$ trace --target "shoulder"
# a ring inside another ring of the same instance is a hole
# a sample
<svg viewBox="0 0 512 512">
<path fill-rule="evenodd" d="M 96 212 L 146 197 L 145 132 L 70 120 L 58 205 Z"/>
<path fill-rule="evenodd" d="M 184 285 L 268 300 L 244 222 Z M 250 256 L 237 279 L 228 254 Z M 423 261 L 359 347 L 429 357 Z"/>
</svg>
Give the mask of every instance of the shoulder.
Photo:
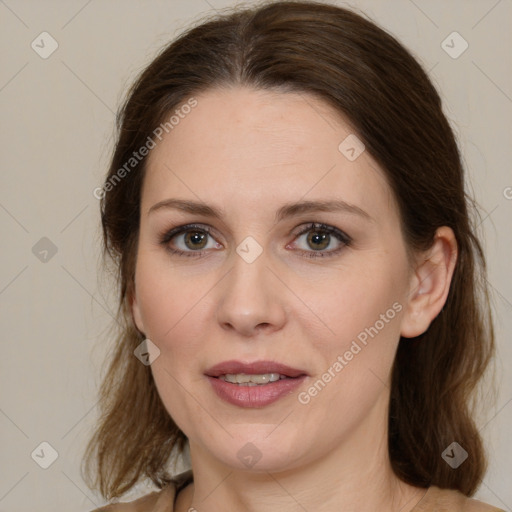
<svg viewBox="0 0 512 512">
<path fill-rule="evenodd" d="M 417 505 L 411 512 L 428 512 L 432 511 L 441 512 L 503 512 L 503 510 L 468 497 L 456 490 L 450 489 L 442 489 L 436 486 L 432 486 L 425 492 L 424 496 Z"/>
<path fill-rule="evenodd" d="M 172 512 L 174 508 L 174 503 L 177 493 L 186 485 L 192 481 L 192 472 L 189 470 L 174 477 L 170 483 L 161 490 L 153 492 L 131 502 L 120 502 L 104 506 L 98 509 L 93 510 L 92 512 Z"/>
</svg>

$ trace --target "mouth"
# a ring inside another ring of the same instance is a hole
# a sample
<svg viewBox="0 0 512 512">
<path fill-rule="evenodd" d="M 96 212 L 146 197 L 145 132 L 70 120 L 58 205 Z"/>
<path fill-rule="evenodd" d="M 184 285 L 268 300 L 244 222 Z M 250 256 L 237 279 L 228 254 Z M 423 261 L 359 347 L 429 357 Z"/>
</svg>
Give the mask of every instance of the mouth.
<svg viewBox="0 0 512 512">
<path fill-rule="evenodd" d="M 271 361 L 258 361 L 250 363 L 244 363 L 237 361 L 226 361 L 211 368 L 205 372 L 215 393 L 226 402 L 241 407 L 262 407 L 268 405 L 285 396 L 290 394 L 305 380 L 308 375 L 306 371 Z"/>
</svg>

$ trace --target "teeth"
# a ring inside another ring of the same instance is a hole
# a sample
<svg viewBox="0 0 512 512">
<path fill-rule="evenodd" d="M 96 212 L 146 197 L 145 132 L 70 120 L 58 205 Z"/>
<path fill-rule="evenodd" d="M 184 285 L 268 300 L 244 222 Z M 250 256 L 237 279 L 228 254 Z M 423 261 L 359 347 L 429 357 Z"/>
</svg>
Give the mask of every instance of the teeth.
<svg viewBox="0 0 512 512">
<path fill-rule="evenodd" d="M 240 373 L 242 374 L 228 374 L 219 376 L 219 378 L 230 383 L 249 386 L 264 385 L 270 382 L 275 382 L 281 379 L 288 378 L 285 376 L 277 373 L 273 373 L 257 375 L 252 375 L 246 374 Z"/>
</svg>

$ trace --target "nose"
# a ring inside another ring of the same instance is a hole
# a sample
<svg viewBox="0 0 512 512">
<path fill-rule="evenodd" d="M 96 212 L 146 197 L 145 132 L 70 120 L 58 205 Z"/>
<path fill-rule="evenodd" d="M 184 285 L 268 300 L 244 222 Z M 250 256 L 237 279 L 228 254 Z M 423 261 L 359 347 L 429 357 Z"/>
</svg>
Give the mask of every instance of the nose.
<svg viewBox="0 0 512 512">
<path fill-rule="evenodd" d="M 276 272 L 269 267 L 269 263 L 264 251 L 254 262 L 248 263 L 237 254 L 234 255 L 234 264 L 231 270 L 222 281 L 222 285 L 218 288 L 217 321 L 224 330 L 231 331 L 245 337 L 253 337 L 260 333 L 271 333 L 282 328 L 286 320 L 286 309 L 284 305 L 286 290 L 282 283 L 276 276 Z"/>
</svg>

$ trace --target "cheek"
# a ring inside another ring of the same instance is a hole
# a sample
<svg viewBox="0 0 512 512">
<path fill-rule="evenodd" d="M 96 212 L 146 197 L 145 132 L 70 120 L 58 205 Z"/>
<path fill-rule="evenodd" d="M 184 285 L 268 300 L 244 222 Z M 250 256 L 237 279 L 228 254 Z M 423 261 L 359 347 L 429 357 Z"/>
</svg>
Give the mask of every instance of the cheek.
<svg viewBox="0 0 512 512">
<path fill-rule="evenodd" d="M 327 279 L 315 289 L 324 291 L 309 295 L 311 307 L 324 322 L 313 329 L 311 322 L 304 318 L 302 329 L 309 333 L 308 338 L 317 354 L 322 356 L 318 359 L 316 379 L 318 383 L 304 398 L 304 402 L 320 393 L 329 402 L 336 405 L 336 410 L 343 414 L 366 410 L 388 383 L 400 335 L 400 320 L 403 311 L 407 277 L 402 265 L 392 266 L 388 260 L 380 259 L 367 266 L 370 270 L 358 273 L 353 268 L 342 275 L 334 282 Z M 333 410 L 326 412 L 325 403 L 317 411 L 319 415 L 332 414 Z M 318 405 L 324 400 L 314 400 Z"/>
<path fill-rule="evenodd" d="M 201 323 L 193 321 L 201 312 L 201 298 L 208 289 L 206 281 L 198 276 L 189 276 L 185 279 L 180 273 L 178 269 L 174 269 L 153 254 L 143 254 L 138 258 L 136 277 L 137 300 L 143 323 L 146 329 L 146 336 L 163 348 L 174 338 L 178 332 L 186 327 L 189 337 L 193 340 L 193 329 Z"/>
<path fill-rule="evenodd" d="M 179 428 L 189 434 L 197 418 L 201 418 L 204 413 L 196 400 L 190 399 L 196 384 L 195 380 L 203 377 L 197 371 L 197 363 L 205 328 L 203 317 L 205 304 L 201 299 L 209 288 L 204 288 L 204 282 L 197 278 L 180 278 L 179 272 L 159 263 L 158 258 L 142 257 L 138 260 L 136 279 L 137 298 L 147 337 L 158 346 L 161 355 L 151 364 L 151 370 L 158 393 L 167 411 Z"/>
<path fill-rule="evenodd" d="M 403 306 L 394 295 L 385 290 L 378 290 L 374 288 L 370 294 L 354 294 L 349 302 L 342 296 L 337 307 L 330 306 L 329 312 L 326 317 L 335 336 L 325 336 L 314 341 L 316 347 L 322 354 L 322 361 L 319 370 L 321 381 L 338 382 L 343 393 L 337 397 L 342 401 L 351 402 L 352 398 L 364 396 L 369 397 L 388 380 L 400 336 L 400 319 Z"/>
<path fill-rule="evenodd" d="M 311 330 L 309 338 L 316 346 L 312 350 L 313 356 L 321 354 L 316 367 L 318 371 L 299 397 L 304 416 L 303 443 L 317 443 L 319 431 L 315 425 L 322 425 L 322 436 L 326 451 L 334 439 L 343 439 L 347 432 L 364 423 L 370 415 L 384 415 L 385 395 L 388 391 L 390 377 L 399 337 L 402 306 L 396 292 L 391 287 L 382 285 L 364 288 L 355 286 L 348 297 L 342 290 L 330 295 L 330 301 L 323 301 L 325 320 L 336 335 L 324 336 L 313 337 Z M 347 283 L 346 292 L 352 283 Z"/>
<path fill-rule="evenodd" d="M 352 341 L 358 339 L 363 343 L 372 334 L 381 338 L 391 334 L 394 339 L 399 332 L 400 311 L 404 309 L 404 301 L 407 277 L 405 272 L 395 268 L 404 268 L 398 265 L 394 268 L 389 262 L 376 260 L 359 268 L 353 266 L 346 269 L 341 269 L 334 279 L 332 273 L 320 279 L 316 278 L 314 284 L 309 282 L 309 287 L 305 286 L 297 293 L 302 295 L 322 322 L 307 322 L 311 315 L 304 319 L 303 328 L 311 331 L 313 325 L 319 325 L 315 338 L 311 340 L 320 345 L 325 345 L 326 351 L 330 347 L 338 352 L 348 350 Z"/>
</svg>

